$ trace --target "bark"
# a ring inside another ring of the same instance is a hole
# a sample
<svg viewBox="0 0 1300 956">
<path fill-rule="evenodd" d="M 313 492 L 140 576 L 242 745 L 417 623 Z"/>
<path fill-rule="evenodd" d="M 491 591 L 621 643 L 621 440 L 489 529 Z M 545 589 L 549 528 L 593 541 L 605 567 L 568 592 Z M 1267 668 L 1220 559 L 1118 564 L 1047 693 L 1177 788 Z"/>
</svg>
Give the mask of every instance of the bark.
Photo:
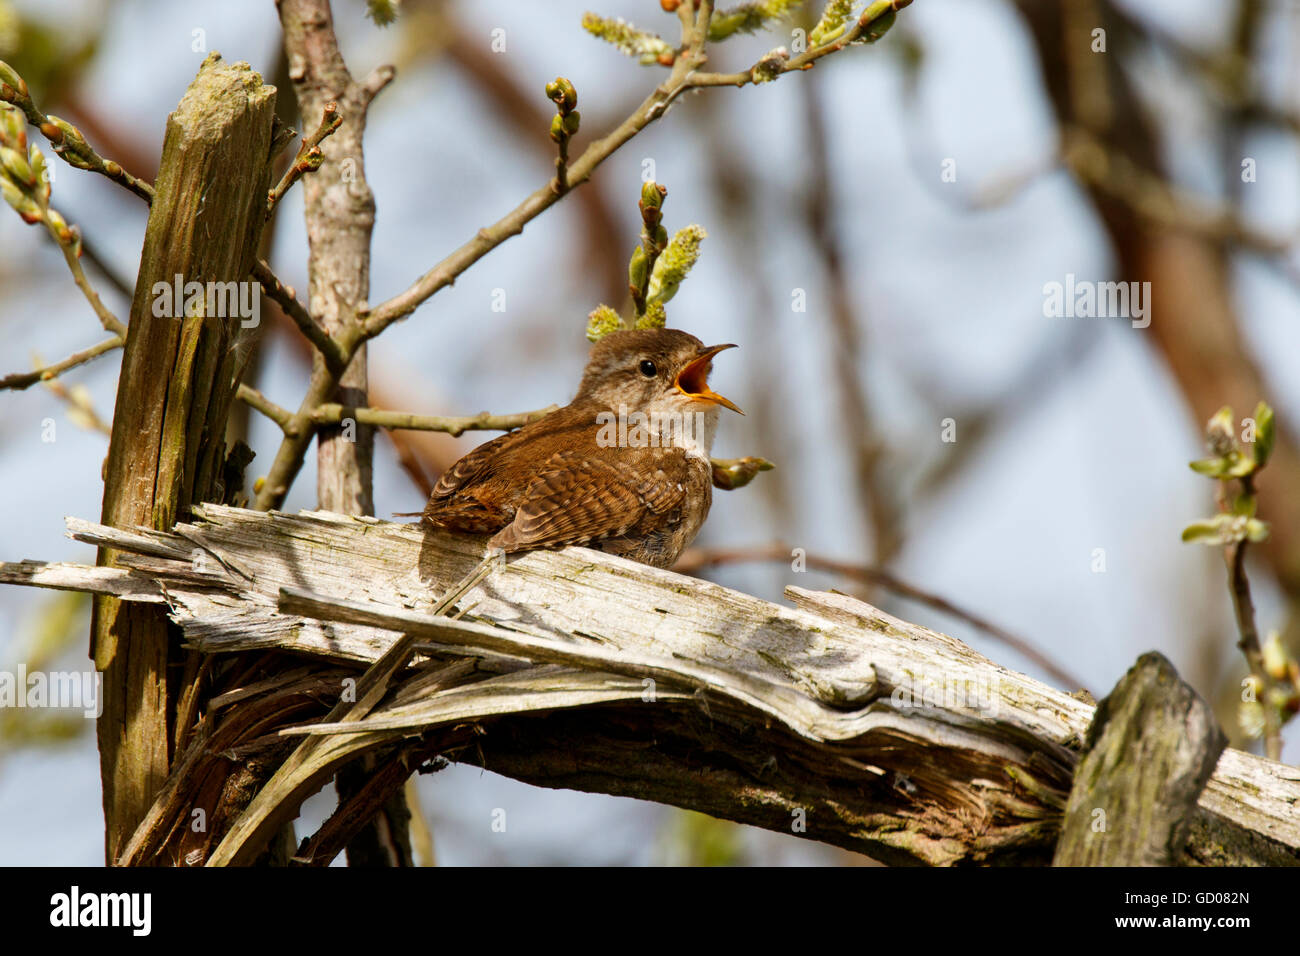
<svg viewBox="0 0 1300 956">
<path fill-rule="evenodd" d="M 1227 742 L 1210 706 L 1184 682 L 1164 656 L 1154 652 L 1143 655 L 1096 711 L 1067 806 L 1063 834 L 1053 859 L 1056 866 L 1173 866 L 1181 861 L 1197 802 Z"/>
<path fill-rule="evenodd" d="M 168 122 L 164 149 L 148 223 L 125 346 L 107 462 L 102 520 L 112 526 L 166 528 L 188 515 L 191 504 L 220 497 L 227 413 L 238 381 L 240 317 L 154 315 L 156 282 L 237 282 L 247 279 L 262 228 L 269 176 L 275 91 L 245 64 L 228 64 L 212 53 Z M 108 862 L 114 862 L 168 774 L 173 747 L 182 742 L 188 728 L 175 722 L 177 697 L 195 675 L 197 659 L 178 651 L 165 615 L 160 610 L 102 598 L 96 602 L 90 647 L 97 669 L 104 671 L 104 712 L 98 723 Z M 116 564 L 116 552 L 104 548 L 98 560 L 107 567 Z"/>
</svg>

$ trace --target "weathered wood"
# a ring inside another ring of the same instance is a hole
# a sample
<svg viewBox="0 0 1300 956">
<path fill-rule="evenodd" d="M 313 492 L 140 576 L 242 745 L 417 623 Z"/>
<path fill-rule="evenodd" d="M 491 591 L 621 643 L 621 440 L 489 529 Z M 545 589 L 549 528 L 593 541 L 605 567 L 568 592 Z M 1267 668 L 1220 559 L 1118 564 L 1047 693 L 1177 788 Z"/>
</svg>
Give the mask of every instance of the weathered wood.
<svg viewBox="0 0 1300 956">
<path fill-rule="evenodd" d="M 215 496 L 223 462 L 226 418 L 238 379 L 240 316 L 172 315 L 174 309 L 156 309 L 155 283 L 246 281 L 264 220 L 275 94 L 247 64 L 226 64 L 215 52 L 204 61 L 194 82 L 168 120 L 162 159 L 148 222 L 126 340 L 105 475 L 102 521 L 110 526 L 166 528 L 187 515 L 191 503 Z M 104 596 L 96 601 L 90 649 L 97 668 L 103 671 L 104 712 L 98 723 L 108 859 L 111 863 L 153 801 L 168 772 L 173 741 L 171 708 L 176 704 L 178 675 L 168 671 L 182 652 L 170 635 L 166 616 L 156 607 Z M 105 548 L 98 563 L 112 567 L 117 555 Z"/>
<path fill-rule="evenodd" d="M 1067 806 L 1063 831 L 1053 860 L 1055 866 L 1174 866 L 1181 860 L 1197 802 L 1228 742 L 1210 707 L 1179 675 L 1167 659 L 1155 652 L 1143 655 L 1098 707 L 1090 727 Z"/>
<path fill-rule="evenodd" d="M 1093 706 L 984 659 L 960 641 L 893 618 L 843 595 L 788 589 L 794 609 L 584 549 L 528 553 L 513 559 L 467 596 L 460 621 L 427 618 L 437 596 L 479 561 L 479 541 L 423 533 L 418 527 L 321 513 L 289 516 L 205 505 L 200 520 L 169 533 L 153 532 L 127 578 L 78 577 L 69 566 L 2 565 L 0 580 L 64 587 L 119 588 L 136 600 L 167 600 L 190 645 L 214 653 L 272 647 L 343 665 L 372 664 L 397 638 L 387 627 L 429 627 L 421 647 L 435 662 L 473 657 L 473 673 L 426 694 L 416 667 L 353 733 L 324 735 L 327 756 L 299 786 L 298 800 L 327 782 L 336 764 L 401 741 L 443 743 L 442 754 L 534 783 L 620 794 L 682 806 L 859 850 L 889 863 L 1050 862 Z M 1300 771 L 1229 749 L 1199 800 L 1183 862 L 1293 863 L 1300 859 Z M 281 589 L 313 592 L 319 615 L 368 621 L 358 625 L 280 612 Z M 119 531 L 69 520 L 78 539 L 145 546 Z M 158 581 L 157 594 L 142 593 L 141 578 Z M 197 562 L 162 556 L 199 550 Z"/>
</svg>

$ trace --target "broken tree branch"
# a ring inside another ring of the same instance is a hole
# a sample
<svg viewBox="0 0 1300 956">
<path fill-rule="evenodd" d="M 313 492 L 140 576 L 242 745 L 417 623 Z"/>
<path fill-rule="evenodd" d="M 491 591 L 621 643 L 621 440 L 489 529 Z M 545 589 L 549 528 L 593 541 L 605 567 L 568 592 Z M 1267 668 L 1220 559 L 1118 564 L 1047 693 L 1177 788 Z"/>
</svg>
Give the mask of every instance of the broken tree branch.
<svg viewBox="0 0 1300 956">
<path fill-rule="evenodd" d="M 197 521 L 168 532 L 131 532 L 69 520 L 76 539 L 135 553 L 123 567 L 109 569 L 24 562 L 0 566 L 0 581 L 85 590 L 168 608 L 191 646 L 209 654 L 276 648 L 358 673 L 394 646 L 399 634 L 420 631 L 416 663 L 395 675 L 389 693 L 346 735 L 318 725 L 328 706 L 309 717 L 263 724 L 263 734 L 297 727 L 322 740 L 313 764 L 293 779 L 293 805 L 359 754 L 388 752 L 400 741 L 533 783 L 642 797 L 854 849 L 889 863 L 1049 863 L 1061 828 L 1072 777 L 1095 709 L 1087 703 L 996 665 L 953 638 L 904 622 L 846 596 L 788 588 L 793 610 L 714 585 L 580 548 L 520 554 L 464 597 L 459 619 L 429 615 L 438 598 L 483 557 L 480 539 L 425 533 L 419 527 L 325 513 L 291 516 L 204 505 Z M 1291 767 L 1227 749 L 1197 802 L 1181 862 L 1294 863 L 1300 860 L 1299 780 Z M 137 834 L 143 853 L 185 813 L 185 782 L 178 779 L 147 833 Z M 305 604 L 281 603 L 283 588 L 311 592 L 311 615 Z M 474 664 L 449 673 L 441 666 L 468 659 Z"/>
</svg>

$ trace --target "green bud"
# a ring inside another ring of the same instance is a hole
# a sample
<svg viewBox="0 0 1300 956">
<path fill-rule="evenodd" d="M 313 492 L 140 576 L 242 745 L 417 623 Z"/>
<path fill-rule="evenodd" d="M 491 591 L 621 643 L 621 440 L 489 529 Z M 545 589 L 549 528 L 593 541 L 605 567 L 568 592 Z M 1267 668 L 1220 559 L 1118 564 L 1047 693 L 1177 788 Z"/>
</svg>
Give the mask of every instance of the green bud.
<svg viewBox="0 0 1300 956">
<path fill-rule="evenodd" d="M 377 27 L 385 27 L 392 24 L 397 19 L 399 11 L 399 0 L 367 0 L 367 14 Z"/>
<path fill-rule="evenodd" d="M 636 320 L 635 329 L 654 329 L 663 328 L 666 323 L 666 313 L 662 301 L 655 301 L 648 304 L 646 311 Z"/>
<path fill-rule="evenodd" d="M 0 145 L 5 145 L 22 150 L 26 150 L 26 120 L 22 111 L 7 104 L 0 103 Z"/>
<path fill-rule="evenodd" d="M 1267 403 L 1260 401 L 1257 406 L 1253 415 L 1256 425 L 1255 441 L 1252 448 L 1252 455 L 1257 468 L 1262 468 L 1267 462 L 1272 452 L 1275 443 L 1276 435 L 1275 415 L 1273 410 Z"/>
<path fill-rule="evenodd" d="M 650 281 L 647 298 L 665 303 L 671 300 L 683 280 L 698 259 L 701 240 L 708 235 L 700 225 L 690 225 L 678 231 L 674 236 L 656 262 Z"/>
<path fill-rule="evenodd" d="M 55 209 L 48 209 L 46 212 L 46 218 L 58 238 L 59 244 L 66 244 L 72 240 L 72 232 L 66 220 Z"/>
<path fill-rule="evenodd" d="M 1290 664 L 1290 656 L 1282 642 L 1278 632 L 1272 631 L 1261 647 L 1263 665 L 1266 672 L 1275 680 L 1285 680 L 1289 678 Z"/>
<path fill-rule="evenodd" d="M 30 189 L 36 187 L 38 182 L 36 176 L 23 152 L 6 146 L 0 146 L 0 164 L 6 175 L 18 185 Z"/>
<path fill-rule="evenodd" d="M 1189 465 L 1192 470 L 1207 477 L 1218 478 L 1226 477 L 1228 472 L 1232 465 L 1232 461 L 1227 458 L 1213 458 L 1190 462 Z"/>
<path fill-rule="evenodd" d="M 35 201 L 21 190 L 6 177 L 0 175 L 0 193 L 7 204 L 14 208 L 27 223 L 31 224 L 41 219 L 41 212 Z"/>
<path fill-rule="evenodd" d="M 580 113 L 575 110 L 564 115 L 562 119 L 562 125 L 565 132 L 568 136 L 572 136 L 578 132 L 580 125 Z"/>
<path fill-rule="evenodd" d="M 641 30 L 621 19 L 607 19 L 592 13 L 584 13 L 581 26 L 591 34 L 613 45 L 626 54 L 637 58 L 640 63 L 648 65 L 664 60 L 669 61 L 676 55 L 673 47 L 655 34 Z"/>
<path fill-rule="evenodd" d="M 843 33 L 847 22 L 852 13 L 856 0 L 829 0 L 819 21 L 809 35 L 808 40 L 810 46 L 814 47 L 819 46 L 837 39 Z"/>
<path fill-rule="evenodd" d="M 14 90 L 18 97 L 25 99 L 28 95 L 27 85 L 18 73 L 6 62 L 0 60 L 0 83 L 6 85 Z"/>
<path fill-rule="evenodd" d="M 51 183 L 46 160 L 41 150 L 34 145 L 30 149 L 30 162 L 33 173 L 36 177 L 40 194 L 40 201 L 48 203 L 51 191 Z"/>
<path fill-rule="evenodd" d="M 1240 703 L 1238 710 L 1238 722 L 1244 734 L 1248 737 L 1253 739 L 1262 736 L 1266 728 L 1265 712 L 1263 707 L 1256 699 Z"/>
<path fill-rule="evenodd" d="M 765 55 L 755 64 L 750 73 L 751 80 L 757 84 L 769 82 L 775 79 L 783 72 L 785 65 L 789 59 L 789 52 L 783 47 L 778 47 Z"/>
<path fill-rule="evenodd" d="M 589 314 L 586 334 L 589 341 L 594 342 L 613 332 L 621 330 L 623 325 L 622 321 L 617 313 L 609 306 L 601 304 Z"/>
<path fill-rule="evenodd" d="M 804 1 L 802 0 L 753 0 L 730 9 L 716 11 L 710 23 L 709 40 L 716 42 L 726 39 L 738 33 L 751 33 L 764 27 L 771 21 L 787 16 Z"/>
<path fill-rule="evenodd" d="M 73 167 L 89 170 L 95 170 L 95 163 L 89 158 L 93 152 L 78 129 L 60 118 L 50 115 L 47 124 L 57 128 L 59 135 L 55 137 L 46 134 L 55 145 L 56 151 Z M 45 133 L 45 125 L 41 129 Z"/>
<path fill-rule="evenodd" d="M 546 94 L 548 98 L 555 102 L 561 113 L 568 113 L 576 107 L 577 101 L 576 90 L 571 82 L 563 77 L 558 77 L 546 86 Z"/>
<path fill-rule="evenodd" d="M 647 258 L 644 248 L 638 244 L 634 249 L 630 259 L 628 272 L 630 288 L 640 291 L 645 288 L 647 280 Z"/>
<path fill-rule="evenodd" d="M 1258 519 L 1251 518 L 1246 520 L 1245 525 L 1245 535 L 1246 539 L 1252 542 L 1261 542 L 1267 539 L 1270 530 L 1268 524 Z"/>
<path fill-rule="evenodd" d="M 734 490 L 750 483 L 757 474 L 774 468 L 773 463 L 760 457 L 747 456 L 739 459 L 715 459 L 711 460 L 712 470 L 712 484 L 722 490 Z"/>
<path fill-rule="evenodd" d="M 1237 543 L 1246 540 L 1254 542 L 1265 540 L 1269 532 L 1268 525 L 1257 519 L 1230 513 L 1222 513 L 1211 518 L 1195 522 L 1183 530 L 1181 538 L 1186 543 L 1196 542 L 1213 546 L 1219 546 Z"/>
<path fill-rule="evenodd" d="M 1220 457 L 1225 457 L 1237 448 L 1234 436 L 1233 412 L 1230 406 L 1224 406 L 1216 412 L 1207 423 L 1206 434 L 1207 446 L 1213 456 Z"/>
<path fill-rule="evenodd" d="M 653 181 L 648 181 L 643 184 L 639 205 L 643 213 L 648 208 L 661 209 L 667 191 L 665 187 Z"/>
<path fill-rule="evenodd" d="M 551 139 L 557 143 L 567 140 L 568 136 L 564 128 L 563 117 L 557 113 L 552 117 L 549 134 Z"/>
</svg>

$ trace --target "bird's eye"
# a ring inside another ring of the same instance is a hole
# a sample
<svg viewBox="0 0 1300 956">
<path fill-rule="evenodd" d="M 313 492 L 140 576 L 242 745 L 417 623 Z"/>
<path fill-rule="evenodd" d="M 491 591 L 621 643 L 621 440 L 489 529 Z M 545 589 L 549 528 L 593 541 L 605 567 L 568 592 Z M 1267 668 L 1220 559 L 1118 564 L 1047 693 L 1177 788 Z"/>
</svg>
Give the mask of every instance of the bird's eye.
<svg viewBox="0 0 1300 956">
<path fill-rule="evenodd" d="M 654 378 L 657 373 L 657 369 L 655 363 L 648 359 L 640 361 L 639 369 L 642 375 L 648 378 Z"/>
</svg>

